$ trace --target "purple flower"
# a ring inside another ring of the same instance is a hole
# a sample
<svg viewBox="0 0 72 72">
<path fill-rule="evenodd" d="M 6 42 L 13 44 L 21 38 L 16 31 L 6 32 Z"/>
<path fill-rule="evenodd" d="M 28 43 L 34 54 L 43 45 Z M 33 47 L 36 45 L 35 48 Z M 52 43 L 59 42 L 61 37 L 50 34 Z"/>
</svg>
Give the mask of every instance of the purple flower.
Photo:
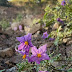
<svg viewBox="0 0 72 72">
<path fill-rule="evenodd" d="M 65 0 L 63 0 L 61 4 L 62 5 L 64 6 L 66 4 Z"/>
<path fill-rule="evenodd" d="M 63 23 L 63 21 L 59 18 L 57 18 L 57 21 Z"/>
<path fill-rule="evenodd" d="M 18 50 L 23 50 L 28 51 L 30 47 L 33 47 L 33 45 L 31 41 L 31 37 L 32 35 L 33 34 L 29 33 L 27 35 L 20 37 L 16 37 L 18 41 L 20 41 L 21 44 L 18 46 Z"/>
<path fill-rule="evenodd" d="M 34 48 L 33 46 L 31 50 L 32 54 L 31 58 L 30 58 L 32 62 L 37 62 L 35 63 L 40 64 L 40 61 L 45 60 L 49 60 L 50 59 L 48 55 L 46 54 L 46 50 L 47 44 L 46 44 L 42 46 L 38 49 L 34 46 Z"/>
<path fill-rule="evenodd" d="M 21 58 L 26 59 L 26 57 L 29 61 L 29 51 L 20 51 L 16 49 L 15 50 L 23 55 L 23 57 Z"/>
<path fill-rule="evenodd" d="M 39 22 L 35 23 L 38 24 L 38 23 Z"/>
<path fill-rule="evenodd" d="M 63 21 L 59 18 L 57 18 L 58 23 L 59 22 L 61 22 Z"/>
<path fill-rule="evenodd" d="M 67 16 L 66 17 L 67 19 Z"/>
<path fill-rule="evenodd" d="M 59 18 L 57 18 L 57 21 L 60 22 L 62 20 Z"/>
<path fill-rule="evenodd" d="M 14 27 L 14 31 L 18 30 L 17 29 L 17 27 Z"/>
<path fill-rule="evenodd" d="M 47 30 L 46 32 L 44 32 L 42 37 L 43 39 L 48 38 L 49 34 L 48 36 Z"/>
<path fill-rule="evenodd" d="M 52 41 L 56 39 L 54 38 L 49 38 L 49 40 L 51 40 Z"/>
<path fill-rule="evenodd" d="M 19 25 L 19 30 L 22 30 L 22 25 Z"/>
<path fill-rule="evenodd" d="M 47 71 L 38 71 L 41 72 L 49 72 Z"/>
</svg>

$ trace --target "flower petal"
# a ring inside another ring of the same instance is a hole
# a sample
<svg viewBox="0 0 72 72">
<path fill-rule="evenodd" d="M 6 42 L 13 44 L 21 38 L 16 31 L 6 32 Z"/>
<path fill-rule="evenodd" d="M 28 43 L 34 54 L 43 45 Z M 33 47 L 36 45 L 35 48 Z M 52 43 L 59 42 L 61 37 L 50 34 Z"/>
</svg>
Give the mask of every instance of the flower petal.
<svg viewBox="0 0 72 72">
<path fill-rule="evenodd" d="M 25 42 L 26 41 L 32 40 L 31 39 L 32 34 L 30 33 L 29 33 L 23 37 L 25 38 Z"/>
<path fill-rule="evenodd" d="M 18 46 L 18 50 L 22 50 L 24 48 L 24 44 L 22 43 Z"/>
<path fill-rule="evenodd" d="M 21 54 L 24 55 L 26 53 L 23 51 L 17 51 Z"/>
<path fill-rule="evenodd" d="M 23 55 L 25 54 L 25 51 L 19 51 L 19 50 L 15 48 L 15 50 Z"/>
<path fill-rule="evenodd" d="M 31 36 L 32 38 L 32 34 L 30 33 L 28 33 L 28 40 L 32 40 Z"/>
<path fill-rule="evenodd" d="M 45 52 L 46 52 L 46 50 L 47 44 L 46 44 L 42 46 L 38 49 L 38 53 L 42 53 L 41 54 Z"/>
<path fill-rule="evenodd" d="M 30 57 L 30 61 L 33 62 L 35 62 L 37 59 L 37 57 L 33 55 Z"/>
<path fill-rule="evenodd" d="M 29 44 L 27 44 L 31 47 L 33 47 L 33 45 L 31 41 L 28 41 Z"/>
<path fill-rule="evenodd" d="M 30 59 L 30 62 L 37 62 L 35 63 L 40 64 L 40 61 L 37 57 L 32 55 Z"/>
<path fill-rule="evenodd" d="M 40 61 L 38 60 L 35 61 L 37 62 L 35 63 L 40 64 Z"/>
<path fill-rule="evenodd" d="M 43 54 L 42 55 L 42 60 L 50 60 L 49 56 L 45 53 Z"/>
<path fill-rule="evenodd" d="M 24 50 L 28 52 L 30 48 L 30 46 L 28 45 L 24 45 L 23 50 Z"/>
<path fill-rule="evenodd" d="M 35 46 L 31 48 L 31 51 L 34 56 L 38 53 L 38 51 L 36 47 Z"/>
<path fill-rule="evenodd" d="M 16 37 L 17 40 L 21 42 L 24 42 L 25 38 L 24 40 L 24 36 L 20 37 Z"/>
</svg>

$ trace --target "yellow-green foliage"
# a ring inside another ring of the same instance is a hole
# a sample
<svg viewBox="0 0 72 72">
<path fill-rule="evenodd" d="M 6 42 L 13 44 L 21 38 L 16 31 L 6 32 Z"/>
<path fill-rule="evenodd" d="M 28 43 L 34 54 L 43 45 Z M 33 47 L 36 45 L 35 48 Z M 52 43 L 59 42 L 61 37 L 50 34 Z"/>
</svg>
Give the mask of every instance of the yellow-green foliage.
<svg viewBox="0 0 72 72">
<path fill-rule="evenodd" d="M 0 25 L 2 25 L 2 28 L 5 29 L 10 26 L 9 22 L 5 19 L 4 19 L 0 21 Z"/>
</svg>

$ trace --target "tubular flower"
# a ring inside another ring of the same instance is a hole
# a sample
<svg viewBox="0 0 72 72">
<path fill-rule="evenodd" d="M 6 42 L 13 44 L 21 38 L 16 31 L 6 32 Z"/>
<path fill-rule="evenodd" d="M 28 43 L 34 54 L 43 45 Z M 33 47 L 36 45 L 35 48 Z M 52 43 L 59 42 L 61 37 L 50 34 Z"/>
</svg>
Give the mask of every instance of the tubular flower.
<svg viewBox="0 0 72 72">
<path fill-rule="evenodd" d="M 17 37 L 17 40 L 20 41 L 21 44 L 18 46 L 18 50 L 23 50 L 28 51 L 30 47 L 33 47 L 33 45 L 31 41 L 31 37 L 32 35 L 33 34 L 29 33 L 26 35 L 21 37 Z"/>
<path fill-rule="evenodd" d="M 42 46 L 38 49 L 34 46 L 34 48 L 33 46 L 31 50 L 32 54 L 32 55 L 30 59 L 31 59 L 31 62 L 37 62 L 35 63 L 40 64 L 40 61 L 45 60 L 49 60 L 50 59 L 48 55 L 46 53 L 46 48 L 47 44 L 46 44 Z"/>
<path fill-rule="evenodd" d="M 49 34 L 48 36 L 47 30 L 46 32 L 44 32 L 42 37 L 43 39 L 48 38 Z"/>
<path fill-rule="evenodd" d="M 61 6 L 62 4 L 63 6 L 66 4 L 65 0 L 64 0 L 61 2 Z"/>
</svg>

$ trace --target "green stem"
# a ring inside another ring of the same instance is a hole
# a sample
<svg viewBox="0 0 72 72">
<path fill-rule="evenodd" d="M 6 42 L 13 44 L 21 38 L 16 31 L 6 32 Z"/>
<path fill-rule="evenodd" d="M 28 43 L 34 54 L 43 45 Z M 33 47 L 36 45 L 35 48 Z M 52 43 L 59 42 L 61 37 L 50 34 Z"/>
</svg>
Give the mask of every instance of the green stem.
<svg viewBox="0 0 72 72">
<path fill-rule="evenodd" d="M 39 64 L 37 64 L 37 72 L 39 72 Z"/>
</svg>

